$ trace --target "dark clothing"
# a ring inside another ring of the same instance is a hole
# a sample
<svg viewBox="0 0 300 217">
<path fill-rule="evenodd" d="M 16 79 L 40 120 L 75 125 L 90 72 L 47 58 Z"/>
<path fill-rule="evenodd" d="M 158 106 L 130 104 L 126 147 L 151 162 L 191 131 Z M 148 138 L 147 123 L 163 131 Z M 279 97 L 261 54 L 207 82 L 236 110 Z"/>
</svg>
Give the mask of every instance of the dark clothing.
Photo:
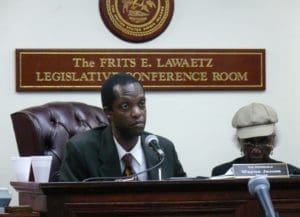
<svg viewBox="0 0 300 217">
<path fill-rule="evenodd" d="M 241 158 L 236 158 L 236 159 L 230 162 L 225 163 L 217 166 L 212 169 L 212 176 L 224 175 L 232 166 L 234 164 L 245 164 L 250 163 L 246 161 L 245 157 L 239 157 Z M 298 168 L 292 165 L 288 164 L 288 169 L 290 174 L 294 174 L 295 172 L 299 170 Z M 267 163 L 283 163 L 275 160 L 270 158 L 268 162 L 264 162 Z"/>
<path fill-rule="evenodd" d="M 65 148 L 65 157 L 61 168 L 59 181 L 67 181 L 71 182 L 76 181 L 80 181 L 92 177 L 121 177 L 122 175 L 119 158 L 116 146 L 113 139 L 111 126 L 94 129 L 78 135 L 76 135 L 67 142 Z M 158 136 L 160 146 L 166 155 L 165 159 L 161 167 L 162 169 L 162 178 L 177 177 L 187 176 L 186 175 L 178 159 L 175 148 L 172 142 L 165 138 Z M 150 133 L 144 132 L 141 136 L 142 146 L 145 156 L 147 169 L 157 164 L 159 160 L 157 153 L 150 147 L 144 144 L 144 139 Z M 148 172 L 148 180 L 154 180 L 158 179 L 158 169 L 153 170 Z"/>
</svg>

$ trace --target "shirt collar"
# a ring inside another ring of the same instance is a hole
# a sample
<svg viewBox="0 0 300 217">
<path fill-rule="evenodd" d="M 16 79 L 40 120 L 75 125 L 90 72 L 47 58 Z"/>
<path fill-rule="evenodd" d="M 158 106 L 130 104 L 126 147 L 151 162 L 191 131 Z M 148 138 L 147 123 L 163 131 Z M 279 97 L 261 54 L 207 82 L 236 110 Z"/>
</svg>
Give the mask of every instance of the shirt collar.
<svg viewBox="0 0 300 217">
<path fill-rule="evenodd" d="M 141 143 L 141 138 L 139 135 L 137 142 L 132 149 L 128 152 L 119 144 L 117 140 L 113 135 L 114 142 L 115 142 L 119 157 L 120 162 L 121 161 L 123 156 L 128 153 L 130 153 L 132 155 L 139 165 L 141 165 L 143 161 L 143 151 Z"/>
</svg>

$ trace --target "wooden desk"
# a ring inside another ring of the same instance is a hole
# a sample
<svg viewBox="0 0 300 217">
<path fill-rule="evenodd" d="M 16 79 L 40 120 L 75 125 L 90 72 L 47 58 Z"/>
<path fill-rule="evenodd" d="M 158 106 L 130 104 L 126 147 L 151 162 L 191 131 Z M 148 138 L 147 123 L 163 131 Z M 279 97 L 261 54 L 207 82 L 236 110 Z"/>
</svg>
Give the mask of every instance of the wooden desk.
<svg viewBox="0 0 300 217">
<path fill-rule="evenodd" d="M 6 207 L 5 209 L 5 213 L 1 213 L 0 216 L 1 217 L 40 217 L 39 212 L 33 212 L 32 208 L 29 206 L 19 206 L 15 207 Z"/>
<path fill-rule="evenodd" d="M 144 217 L 142 216 L 153 217 L 161 216 L 184 217 L 253 217 L 264 216 L 256 199 L 248 193 L 247 180 L 201 180 L 167 181 L 131 182 L 108 182 L 86 183 L 27 183 L 11 182 L 11 184 L 19 193 L 20 204 L 27 204 L 32 206 L 33 210 L 40 211 L 43 216 L 50 217 L 89 217 L 94 216 L 117 217 Z M 280 217 L 300 217 L 300 178 L 288 178 L 286 179 L 276 179 L 270 180 L 271 186 L 271 195 L 275 209 L 279 212 Z"/>
</svg>

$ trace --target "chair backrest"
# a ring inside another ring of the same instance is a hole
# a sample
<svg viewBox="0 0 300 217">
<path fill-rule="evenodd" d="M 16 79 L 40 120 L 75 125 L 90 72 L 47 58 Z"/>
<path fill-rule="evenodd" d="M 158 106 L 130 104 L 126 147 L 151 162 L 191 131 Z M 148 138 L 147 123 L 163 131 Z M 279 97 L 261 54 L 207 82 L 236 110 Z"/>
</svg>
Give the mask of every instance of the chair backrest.
<svg viewBox="0 0 300 217">
<path fill-rule="evenodd" d="M 108 125 L 108 121 L 106 116 L 102 109 L 98 107 L 78 102 L 51 102 L 46 104 L 32 107 L 21 110 L 11 114 L 12 121 L 19 153 L 20 156 L 43 155 L 51 155 L 53 158 L 49 181 L 56 181 L 58 177 L 58 173 L 64 154 L 64 146 L 68 139 L 76 134 L 98 127 Z M 31 174 L 31 180 L 33 179 Z"/>
</svg>

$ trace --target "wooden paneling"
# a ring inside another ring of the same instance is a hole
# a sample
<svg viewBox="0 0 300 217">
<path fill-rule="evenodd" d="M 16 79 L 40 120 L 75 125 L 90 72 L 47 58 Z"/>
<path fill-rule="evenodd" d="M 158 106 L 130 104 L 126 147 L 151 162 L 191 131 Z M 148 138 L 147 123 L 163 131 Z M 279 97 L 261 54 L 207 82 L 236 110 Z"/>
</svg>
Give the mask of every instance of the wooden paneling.
<svg viewBox="0 0 300 217">
<path fill-rule="evenodd" d="M 161 216 L 188 217 L 196 216 L 201 217 L 255 217 L 264 216 L 256 199 L 248 193 L 247 185 L 248 179 L 241 179 L 239 180 L 193 180 L 171 181 L 129 182 L 102 182 L 80 183 L 27 183 L 11 182 L 12 186 L 20 193 L 20 203 L 31 205 L 33 210 L 40 211 L 45 217 L 89 217 L 94 216 L 117 217 L 140 217 L 144 216 L 151 217 Z M 271 195 L 276 211 L 278 211 L 281 217 L 291 217 L 300 216 L 300 179 L 296 178 L 288 178 L 284 179 L 274 179 L 270 180 L 271 186 Z"/>
</svg>

